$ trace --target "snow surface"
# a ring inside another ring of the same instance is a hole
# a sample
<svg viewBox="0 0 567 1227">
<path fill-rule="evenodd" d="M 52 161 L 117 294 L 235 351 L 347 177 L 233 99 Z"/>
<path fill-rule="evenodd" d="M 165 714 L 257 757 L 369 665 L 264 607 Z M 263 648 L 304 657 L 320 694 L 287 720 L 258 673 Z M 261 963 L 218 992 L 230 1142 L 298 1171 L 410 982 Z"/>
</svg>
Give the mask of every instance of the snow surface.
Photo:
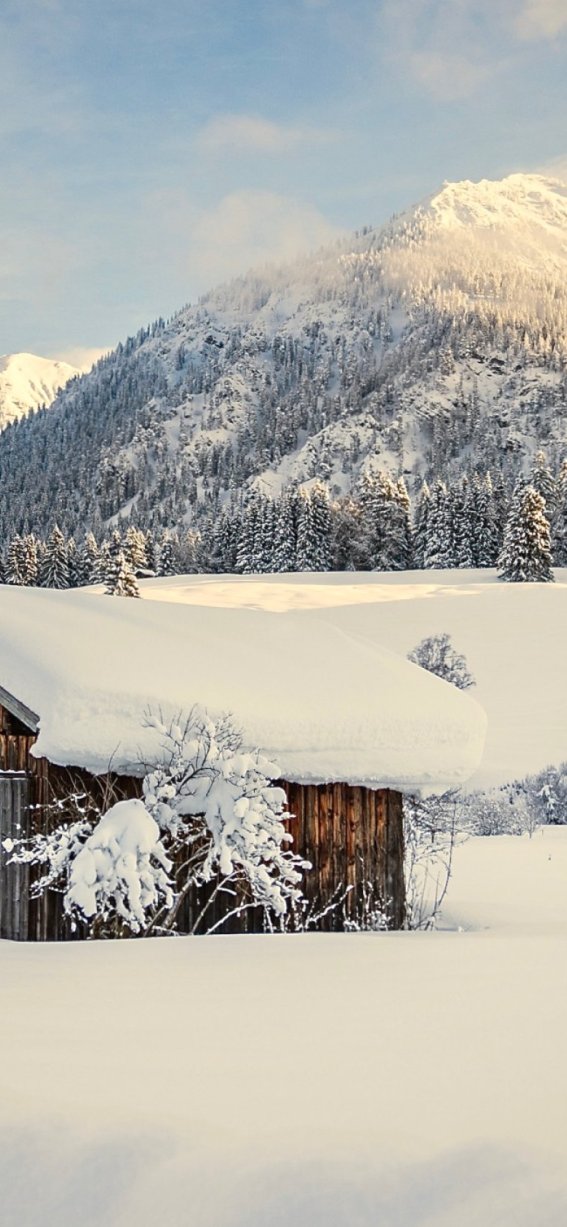
<svg viewBox="0 0 567 1227">
<path fill-rule="evenodd" d="M 4 586 L 0 601 L 0 685 L 40 716 L 40 734 L 34 752 L 55 762 L 85 767 L 93 771 L 133 771 L 156 756 L 160 737 L 154 728 L 143 727 L 145 711 L 162 712 L 165 723 L 198 703 L 213 717 L 229 711 L 242 731 L 246 747 L 257 747 L 280 766 L 284 778 L 299 781 L 339 780 L 408 789 L 445 787 L 468 778 L 480 762 L 485 734 L 485 714 L 478 704 L 459 691 L 388 651 L 354 625 L 333 626 L 328 620 L 292 611 L 276 614 L 265 610 L 118 598 L 77 591 L 60 592 Z"/>
<path fill-rule="evenodd" d="M 60 360 L 47 359 L 28 353 L 19 353 L 0 356 L 0 428 L 29 411 L 52 403 L 58 391 L 72 378 L 80 373 L 78 369 Z"/>
<path fill-rule="evenodd" d="M 567 1069 L 564 1052 L 567 1017 L 567 830 L 547 830 L 531 839 L 473 839 L 459 849 L 445 913 L 472 932 L 223 937 L 54 945 L 0 943 L 0 973 L 5 1004 L 0 1021 L 0 1183 L 5 1227 L 397 1227 L 563 1227 L 567 1219 Z"/>
<path fill-rule="evenodd" d="M 469 781 L 470 789 L 500 784 L 567 760 L 567 569 L 555 569 L 555 584 L 507 584 L 498 581 L 494 570 L 473 570 L 243 576 L 190 576 L 148 581 L 143 585 L 144 598 L 204 606 L 260 609 L 295 613 L 332 626 L 371 646 L 378 643 L 404 656 L 422 639 L 438 632 L 450 632 L 454 647 L 464 654 L 478 685 L 470 693 L 478 699 L 488 716 L 487 740 L 481 765 Z"/>
</svg>

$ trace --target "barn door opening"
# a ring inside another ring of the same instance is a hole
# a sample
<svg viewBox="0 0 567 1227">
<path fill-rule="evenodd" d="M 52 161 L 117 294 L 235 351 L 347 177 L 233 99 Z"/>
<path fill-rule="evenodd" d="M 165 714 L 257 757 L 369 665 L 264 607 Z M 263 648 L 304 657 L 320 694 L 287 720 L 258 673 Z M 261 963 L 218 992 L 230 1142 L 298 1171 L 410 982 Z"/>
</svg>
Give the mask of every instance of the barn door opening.
<svg viewBox="0 0 567 1227">
<path fill-rule="evenodd" d="M 4 841 L 16 840 L 26 835 L 28 830 L 29 778 L 23 773 L 0 772 L 0 938 L 25 941 L 28 937 L 29 911 L 29 868 L 25 865 L 9 865 L 10 852 L 4 848 Z"/>
</svg>

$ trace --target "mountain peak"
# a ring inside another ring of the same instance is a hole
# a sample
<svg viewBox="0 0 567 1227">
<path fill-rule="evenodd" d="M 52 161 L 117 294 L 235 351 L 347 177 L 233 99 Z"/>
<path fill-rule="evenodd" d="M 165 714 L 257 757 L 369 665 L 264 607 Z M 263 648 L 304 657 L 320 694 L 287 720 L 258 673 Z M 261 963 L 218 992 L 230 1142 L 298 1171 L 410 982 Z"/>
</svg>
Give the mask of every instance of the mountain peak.
<svg viewBox="0 0 567 1227">
<path fill-rule="evenodd" d="M 437 225 L 448 229 L 469 226 L 481 228 L 510 228 L 539 226 L 553 230 L 562 230 L 564 236 L 567 219 L 567 186 L 559 180 L 536 174 L 514 173 L 500 180 L 492 180 L 445 182 L 440 191 L 427 199 L 417 209 L 433 219 Z"/>
<path fill-rule="evenodd" d="M 52 403 L 57 393 L 71 378 L 80 373 L 76 368 L 63 361 L 45 358 L 25 352 L 0 356 L 0 428 L 31 410 Z"/>
</svg>

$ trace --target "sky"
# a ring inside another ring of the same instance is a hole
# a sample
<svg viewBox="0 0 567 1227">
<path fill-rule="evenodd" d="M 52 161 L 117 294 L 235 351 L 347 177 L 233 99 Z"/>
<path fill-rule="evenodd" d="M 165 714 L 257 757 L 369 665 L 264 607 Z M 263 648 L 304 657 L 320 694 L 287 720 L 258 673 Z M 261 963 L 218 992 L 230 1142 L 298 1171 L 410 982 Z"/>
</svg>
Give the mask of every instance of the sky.
<svg viewBox="0 0 567 1227">
<path fill-rule="evenodd" d="M 83 365 L 157 316 L 168 316 L 218 282 L 256 265 L 293 256 L 345 231 L 379 223 L 438 189 L 445 180 L 495 178 L 517 171 L 567 172 L 567 0 L 37 0 L 0 0 L 0 353 L 27 351 Z"/>
</svg>

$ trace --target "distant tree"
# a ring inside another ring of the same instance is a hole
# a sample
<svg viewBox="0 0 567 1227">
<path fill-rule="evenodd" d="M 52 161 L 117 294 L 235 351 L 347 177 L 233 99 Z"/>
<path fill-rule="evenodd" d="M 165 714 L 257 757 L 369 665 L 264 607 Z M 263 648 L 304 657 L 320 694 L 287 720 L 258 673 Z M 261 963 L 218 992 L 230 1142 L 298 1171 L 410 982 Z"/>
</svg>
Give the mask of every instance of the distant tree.
<svg viewBox="0 0 567 1227">
<path fill-rule="evenodd" d="M 69 577 L 67 547 L 64 536 L 56 524 L 45 543 L 45 550 L 41 559 L 38 578 L 40 586 L 47 588 L 64 589 L 69 586 Z"/>
<path fill-rule="evenodd" d="M 409 660 L 462 690 L 468 689 L 475 684 L 475 680 L 468 668 L 465 657 L 454 649 L 448 632 L 431 636 L 421 641 L 408 655 Z"/>
<path fill-rule="evenodd" d="M 518 488 L 505 529 L 503 546 L 498 562 L 500 577 L 509 582 L 551 582 L 554 578 L 551 566 L 550 524 L 545 514 L 545 503 L 543 498 L 531 485 Z"/>
<path fill-rule="evenodd" d="M 553 552 L 554 562 L 559 566 L 567 566 L 567 460 L 563 460 L 561 467 L 557 484 L 556 502 L 552 525 L 553 539 Z"/>
<path fill-rule="evenodd" d="M 140 593 L 136 577 L 132 568 L 121 551 L 116 556 L 112 558 L 107 577 L 105 591 L 107 595 L 126 597 L 139 597 Z"/>
<path fill-rule="evenodd" d="M 529 483 L 545 501 L 546 511 L 549 517 L 553 512 L 557 491 L 556 483 L 547 462 L 546 455 L 542 450 L 538 450 L 534 457 L 529 479 Z"/>
</svg>

